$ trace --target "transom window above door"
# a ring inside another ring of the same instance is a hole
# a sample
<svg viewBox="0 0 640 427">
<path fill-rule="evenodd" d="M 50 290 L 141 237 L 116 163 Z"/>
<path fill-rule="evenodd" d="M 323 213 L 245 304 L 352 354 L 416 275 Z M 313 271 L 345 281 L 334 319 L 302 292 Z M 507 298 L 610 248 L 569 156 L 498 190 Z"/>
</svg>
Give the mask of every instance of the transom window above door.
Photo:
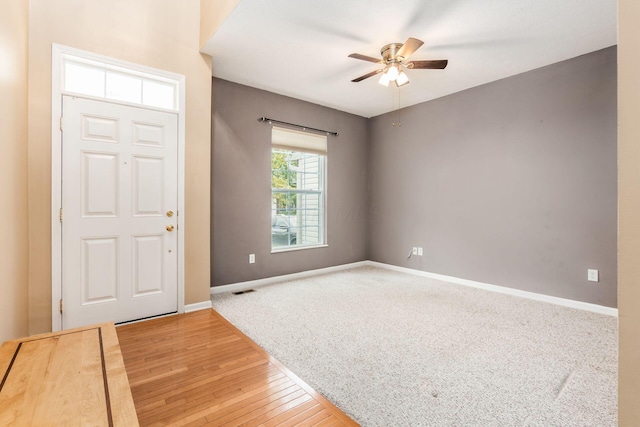
<svg viewBox="0 0 640 427">
<path fill-rule="evenodd" d="M 70 94 L 84 95 L 96 98 L 100 98 L 167 110 L 175 111 L 179 109 L 178 101 L 179 97 L 179 83 L 172 79 L 166 79 L 150 74 L 74 56 L 69 54 L 63 54 L 62 80 L 61 84 L 63 92 Z"/>
</svg>

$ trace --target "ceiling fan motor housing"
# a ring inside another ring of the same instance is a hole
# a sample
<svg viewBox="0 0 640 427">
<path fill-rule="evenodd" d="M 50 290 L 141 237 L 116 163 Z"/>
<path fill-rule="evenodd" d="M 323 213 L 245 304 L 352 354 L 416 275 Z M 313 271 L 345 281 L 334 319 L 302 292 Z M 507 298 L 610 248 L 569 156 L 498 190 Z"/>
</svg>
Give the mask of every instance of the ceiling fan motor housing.
<svg viewBox="0 0 640 427">
<path fill-rule="evenodd" d="M 396 57 L 397 53 L 403 45 L 403 43 L 391 43 L 382 47 L 380 52 L 383 59 L 386 64 L 394 62 L 399 62 L 405 58 L 400 58 L 400 59 Z"/>
</svg>

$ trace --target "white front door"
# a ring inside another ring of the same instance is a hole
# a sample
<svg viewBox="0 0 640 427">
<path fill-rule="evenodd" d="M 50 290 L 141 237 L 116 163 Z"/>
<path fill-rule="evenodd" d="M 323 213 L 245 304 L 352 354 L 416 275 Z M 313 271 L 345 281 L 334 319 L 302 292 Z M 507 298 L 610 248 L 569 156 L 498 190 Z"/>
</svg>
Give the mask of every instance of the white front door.
<svg viewBox="0 0 640 427">
<path fill-rule="evenodd" d="M 71 328 L 105 321 L 123 322 L 177 311 L 177 267 L 179 254 L 177 220 L 178 193 L 177 156 L 178 128 L 177 114 L 64 95 L 63 99 L 62 154 L 62 328 Z"/>
</svg>

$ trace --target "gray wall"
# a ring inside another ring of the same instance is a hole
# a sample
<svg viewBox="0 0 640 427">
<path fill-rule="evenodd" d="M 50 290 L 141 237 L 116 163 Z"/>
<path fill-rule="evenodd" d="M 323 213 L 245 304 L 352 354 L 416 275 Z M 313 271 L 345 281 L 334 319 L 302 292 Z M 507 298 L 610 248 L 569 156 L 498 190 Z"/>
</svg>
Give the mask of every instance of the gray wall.
<svg viewBox="0 0 640 427">
<path fill-rule="evenodd" d="M 213 286 L 262 278 L 369 259 L 405 267 L 613 307 L 617 298 L 616 255 L 617 214 L 616 151 L 616 48 L 613 47 L 401 110 L 402 127 L 393 127 L 398 112 L 367 119 L 290 98 L 216 79 L 213 86 L 212 270 Z M 328 248 L 270 254 L 270 127 L 256 120 L 263 115 L 340 132 L 339 138 L 329 138 L 328 181 Z M 600 283 L 586 281 L 587 268 L 600 270 Z M 423 246 L 424 257 L 405 258 L 412 246 Z M 248 253 L 256 253 L 257 264 L 248 264 Z"/>
<path fill-rule="evenodd" d="M 213 80 L 212 154 L 212 270 L 213 286 L 262 278 L 366 260 L 367 202 L 367 120 L 361 117 L 218 79 Z M 270 180 L 271 126 L 257 121 L 261 116 L 338 132 L 339 137 L 328 137 L 327 172 L 327 247 L 271 254 L 271 188 Z M 248 264 L 249 253 L 256 253 L 256 264 Z"/>
<path fill-rule="evenodd" d="M 617 304 L 616 249 L 617 218 L 616 147 L 617 132 L 616 87 L 616 48 L 613 47 L 401 110 L 401 128 L 391 126 L 398 112 L 370 119 L 370 158 L 368 256 L 370 260 L 613 307 Z M 588 267 L 600 270 L 600 283 L 586 281 Z M 412 246 L 424 246 L 424 257 L 405 258 Z"/>
</svg>

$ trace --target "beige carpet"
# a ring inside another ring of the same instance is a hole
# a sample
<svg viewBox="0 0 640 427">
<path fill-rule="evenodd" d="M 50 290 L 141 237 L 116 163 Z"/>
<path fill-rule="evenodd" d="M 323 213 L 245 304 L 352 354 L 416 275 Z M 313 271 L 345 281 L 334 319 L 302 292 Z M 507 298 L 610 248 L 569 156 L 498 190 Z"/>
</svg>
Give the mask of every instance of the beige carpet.
<svg viewBox="0 0 640 427">
<path fill-rule="evenodd" d="M 617 422 L 617 324 L 616 318 L 371 267 L 365 267 L 259 288 L 243 295 L 221 294 L 212 298 L 214 308 L 304 380 L 364 426 L 615 426 Z"/>
</svg>

